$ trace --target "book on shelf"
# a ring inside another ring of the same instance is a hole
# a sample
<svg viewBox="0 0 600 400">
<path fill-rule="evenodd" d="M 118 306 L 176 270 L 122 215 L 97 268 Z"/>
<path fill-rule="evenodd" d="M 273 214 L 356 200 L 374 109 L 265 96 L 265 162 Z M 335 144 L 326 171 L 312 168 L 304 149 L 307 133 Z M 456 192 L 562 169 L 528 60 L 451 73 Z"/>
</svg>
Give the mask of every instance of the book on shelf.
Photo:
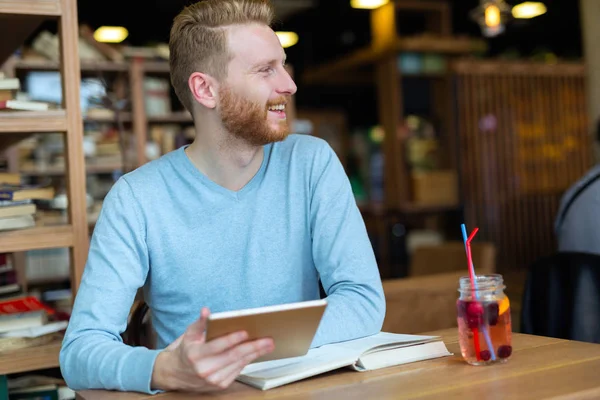
<svg viewBox="0 0 600 400">
<path fill-rule="evenodd" d="M 9 110 L 38 111 L 45 111 L 49 109 L 49 104 L 44 102 L 25 100 L 9 99 L 7 100 L 0 100 L 0 111 L 5 110 Z"/>
<path fill-rule="evenodd" d="M 15 98 L 17 93 L 21 87 L 19 78 L 14 78 L 0 77 L 0 100 L 10 100 Z"/>
<path fill-rule="evenodd" d="M 22 185 L 0 184 L 0 201 L 43 200 L 52 200 L 55 195 L 55 191 L 53 187 L 48 185 Z M 2 205 L 7 205 L 7 203 L 2 203 Z"/>
<path fill-rule="evenodd" d="M 37 210 L 36 204 L 30 202 L 30 203 L 19 204 L 18 202 L 0 206 L 0 218 L 17 217 L 27 215 L 34 215 Z"/>
<path fill-rule="evenodd" d="M 38 327 L 45 325 L 48 321 L 46 312 L 43 310 L 36 310 L 34 311 L 28 311 L 9 313 L 0 315 L 0 337 L 5 333 L 12 331 L 16 331 Z"/>
<path fill-rule="evenodd" d="M 354 340 L 331 344 L 312 349 L 304 356 L 261 362 L 246 366 L 238 377 L 238 381 L 262 390 L 267 390 L 335 370 L 343 368 L 360 372 L 373 370 L 452 355 L 447 349 L 445 344 L 440 337 L 399 334 L 383 332 L 374 335 Z"/>
<path fill-rule="evenodd" d="M 22 176 L 18 173 L 4 172 L 0 172 L 0 185 L 2 184 L 15 185 L 20 185 L 22 181 Z"/>
<path fill-rule="evenodd" d="M 25 294 L 21 294 L 8 298 L 0 299 L 0 316 L 23 312 L 34 311 L 41 311 L 43 310 L 50 314 L 54 314 L 54 310 L 40 301 L 37 297 Z"/>
<path fill-rule="evenodd" d="M 54 188 L 47 183 L 44 184 L 32 185 L 23 184 L 20 173 L 0 172 L 0 231 L 12 230 L 30 228 L 36 226 L 35 216 L 37 212 L 37 204 L 33 201 L 38 200 L 51 200 L 54 196 Z"/>
<path fill-rule="evenodd" d="M 0 299 L 4 297 L 11 297 L 13 296 L 21 293 L 21 285 L 15 282 L 11 282 L 13 283 L 1 283 L 0 286 Z"/>
<path fill-rule="evenodd" d="M 52 317 L 55 313 L 54 310 L 42 303 L 34 296 L 24 294 L 20 294 L 8 299 L 0 299 L 0 352 L 8 351 L 45 344 L 60 338 L 68 323 L 66 320 L 59 320 Z"/>
<path fill-rule="evenodd" d="M 34 215 L 29 214 L 27 215 L 21 215 L 17 216 L 5 217 L 0 218 L 0 231 L 16 230 L 21 229 L 31 228 L 36 226 Z"/>
<path fill-rule="evenodd" d="M 0 231 L 22 229 L 35 226 L 35 217 L 37 210 L 37 206 L 32 199 L 27 199 L 15 201 L 9 200 L 1 200 L 2 195 L 0 193 Z"/>
</svg>

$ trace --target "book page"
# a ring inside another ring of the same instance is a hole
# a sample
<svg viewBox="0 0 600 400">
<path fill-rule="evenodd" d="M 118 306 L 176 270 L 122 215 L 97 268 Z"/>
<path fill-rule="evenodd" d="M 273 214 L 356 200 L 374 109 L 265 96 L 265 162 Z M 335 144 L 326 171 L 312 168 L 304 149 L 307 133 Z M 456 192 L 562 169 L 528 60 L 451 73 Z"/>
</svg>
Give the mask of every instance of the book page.
<svg viewBox="0 0 600 400">
<path fill-rule="evenodd" d="M 356 364 L 350 367 L 358 371 L 362 371 L 377 369 L 395 365 L 403 364 L 451 355 L 442 341 L 434 341 L 427 343 L 384 351 L 368 353 L 360 358 Z"/>
<path fill-rule="evenodd" d="M 432 336 L 426 336 L 399 334 L 384 332 L 380 332 L 380 333 L 370 336 L 350 341 L 323 346 L 324 348 L 333 346 L 343 348 L 356 354 L 357 359 L 362 354 L 388 349 L 408 346 L 427 342 L 438 339 L 438 337 Z"/>
</svg>

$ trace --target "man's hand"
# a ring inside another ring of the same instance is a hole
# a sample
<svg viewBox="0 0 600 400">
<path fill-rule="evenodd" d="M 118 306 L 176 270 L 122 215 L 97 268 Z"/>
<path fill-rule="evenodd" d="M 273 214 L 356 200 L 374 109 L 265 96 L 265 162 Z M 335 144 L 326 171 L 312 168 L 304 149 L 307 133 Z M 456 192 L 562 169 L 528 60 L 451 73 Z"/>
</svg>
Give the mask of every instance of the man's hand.
<svg viewBox="0 0 600 400">
<path fill-rule="evenodd" d="M 272 339 L 266 338 L 247 342 L 247 332 L 237 332 L 206 342 L 204 333 L 209 313 L 207 309 L 203 308 L 199 319 L 188 327 L 182 336 L 181 336 L 158 355 L 153 369 L 151 386 L 153 390 L 205 392 L 225 389 L 230 386 L 244 367 L 257 358 L 269 353 L 275 348 Z"/>
</svg>

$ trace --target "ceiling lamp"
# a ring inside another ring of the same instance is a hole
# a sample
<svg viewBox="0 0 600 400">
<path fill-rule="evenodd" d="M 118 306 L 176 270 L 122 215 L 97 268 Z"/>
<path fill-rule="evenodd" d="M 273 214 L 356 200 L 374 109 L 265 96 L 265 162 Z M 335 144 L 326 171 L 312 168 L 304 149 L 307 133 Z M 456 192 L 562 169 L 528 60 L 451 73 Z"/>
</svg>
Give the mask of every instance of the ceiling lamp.
<svg viewBox="0 0 600 400">
<path fill-rule="evenodd" d="M 480 25 L 483 35 L 487 37 L 493 37 L 499 35 L 504 31 L 506 22 L 511 17 L 511 7 L 502 0 L 480 0 L 480 5 L 471 11 L 470 15 L 472 19 Z"/>
<path fill-rule="evenodd" d="M 126 28 L 118 26 L 100 26 L 94 33 L 94 39 L 99 42 L 112 43 L 120 43 L 128 36 L 128 32 Z"/>
<path fill-rule="evenodd" d="M 526 19 L 533 18 L 540 15 L 545 14 L 547 10 L 546 6 L 540 2 L 525 2 L 512 7 L 512 17 L 519 19 Z"/>
<path fill-rule="evenodd" d="M 299 39 L 298 35 L 294 32 L 277 31 L 276 34 L 278 37 L 283 48 L 287 48 L 292 46 L 296 44 L 297 43 Z"/>
<path fill-rule="evenodd" d="M 388 0 L 351 0 L 350 4 L 352 8 L 359 9 L 375 9 L 384 5 L 388 3 L 390 1 Z"/>
</svg>

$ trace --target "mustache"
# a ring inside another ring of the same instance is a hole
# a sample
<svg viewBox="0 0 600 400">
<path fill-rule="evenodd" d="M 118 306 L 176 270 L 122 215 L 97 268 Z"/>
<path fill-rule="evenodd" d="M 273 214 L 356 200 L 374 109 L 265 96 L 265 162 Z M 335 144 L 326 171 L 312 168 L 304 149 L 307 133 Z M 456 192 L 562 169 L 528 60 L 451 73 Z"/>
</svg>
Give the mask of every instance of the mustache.
<svg viewBox="0 0 600 400">
<path fill-rule="evenodd" d="M 290 99 L 290 97 L 288 96 L 279 96 L 279 97 L 272 100 L 269 100 L 267 103 L 267 107 L 280 104 L 287 105 Z"/>
</svg>

